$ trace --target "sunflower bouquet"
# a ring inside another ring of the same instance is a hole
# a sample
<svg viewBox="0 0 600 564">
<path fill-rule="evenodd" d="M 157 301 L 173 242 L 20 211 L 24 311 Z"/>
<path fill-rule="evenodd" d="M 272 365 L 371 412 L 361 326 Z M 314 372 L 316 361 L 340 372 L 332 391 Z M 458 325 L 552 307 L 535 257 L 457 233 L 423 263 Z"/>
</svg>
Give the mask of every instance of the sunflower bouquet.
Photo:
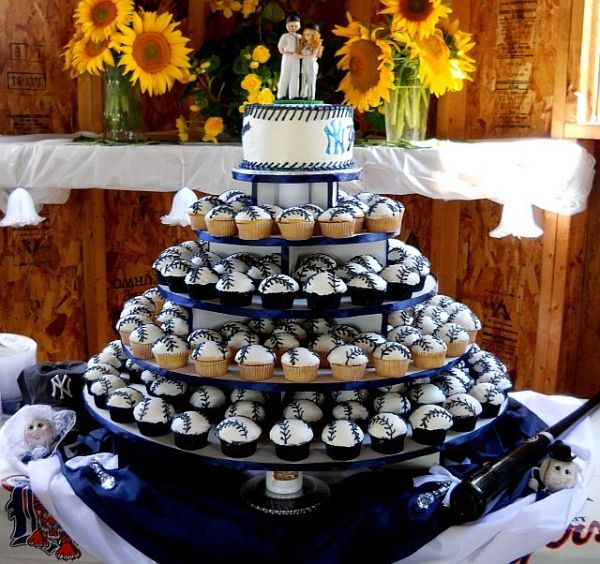
<svg viewBox="0 0 600 564">
<path fill-rule="evenodd" d="M 171 14 L 140 10 L 136 10 L 134 0 L 79 0 L 74 14 L 75 32 L 63 51 L 64 67 L 75 78 L 87 72 L 95 76 L 104 72 L 109 81 L 118 82 L 120 77 L 150 96 L 163 94 L 171 89 L 175 82 L 187 83 L 191 79 L 189 54 L 192 50 L 186 46 L 188 39 L 183 36 Z M 117 97 L 108 100 L 105 87 L 105 123 L 110 114 L 116 114 L 118 108 L 134 102 L 125 98 L 131 95 L 120 90 Z M 141 108 L 135 117 L 141 122 Z"/>
<path fill-rule="evenodd" d="M 460 31 L 458 20 L 450 20 L 452 9 L 445 0 L 380 0 L 381 9 L 378 13 L 379 18 L 368 26 L 355 20 L 348 14 L 348 25 L 334 27 L 333 33 L 346 39 L 345 44 L 335 54 L 340 57 L 337 67 L 346 72 L 337 89 L 343 92 L 345 101 L 361 112 L 376 110 L 385 114 L 387 140 L 395 142 L 404 139 L 412 140 L 423 139 L 425 135 L 430 92 L 438 97 L 448 92 L 460 91 L 475 69 L 475 62 L 468 54 L 474 46 L 471 34 Z"/>
</svg>

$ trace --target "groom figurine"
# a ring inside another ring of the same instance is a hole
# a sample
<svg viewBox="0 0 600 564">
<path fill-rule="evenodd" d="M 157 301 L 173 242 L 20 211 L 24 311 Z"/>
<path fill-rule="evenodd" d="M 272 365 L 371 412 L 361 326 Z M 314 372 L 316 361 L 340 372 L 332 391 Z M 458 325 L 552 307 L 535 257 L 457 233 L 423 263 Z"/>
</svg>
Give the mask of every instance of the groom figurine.
<svg viewBox="0 0 600 564">
<path fill-rule="evenodd" d="M 294 99 L 298 97 L 299 91 L 300 65 L 300 55 L 299 48 L 301 36 L 298 32 L 301 26 L 301 21 L 299 15 L 293 14 L 286 18 L 286 26 L 287 32 L 280 37 L 278 44 L 278 49 L 282 56 L 280 74 L 277 92 L 277 98 L 281 99 L 285 98 Z"/>
</svg>

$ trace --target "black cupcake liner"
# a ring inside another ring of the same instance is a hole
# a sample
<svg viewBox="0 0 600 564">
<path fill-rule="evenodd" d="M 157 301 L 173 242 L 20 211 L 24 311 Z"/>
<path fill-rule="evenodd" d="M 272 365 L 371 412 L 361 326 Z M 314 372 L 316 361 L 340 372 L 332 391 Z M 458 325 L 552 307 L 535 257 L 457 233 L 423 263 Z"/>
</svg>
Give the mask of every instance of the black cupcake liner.
<svg viewBox="0 0 600 564">
<path fill-rule="evenodd" d="M 139 431 L 142 435 L 149 436 L 160 436 L 168 434 L 170 431 L 170 422 L 164 422 L 152 423 L 148 422 L 138 421 L 137 423 Z"/>
<path fill-rule="evenodd" d="M 210 300 L 218 298 L 218 292 L 216 289 L 216 283 L 212 284 L 207 284 L 203 285 L 197 284 L 187 284 L 187 292 L 191 299 L 200 300 Z"/>
<path fill-rule="evenodd" d="M 187 286 L 185 283 L 185 277 L 180 277 L 168 276 L 166 277 L 169 288 L 172 292 L 181 293 L 187 294 L 188 291 Z"/>
<path fill-rule="evenodd" d="M 386 295 L 387 299 L 392 300 L 403 300 L 410 299 L 414 290 L 414 286 L 408 284 L 388 282 L 386 291 Z"/>
<path fill-rule="evenodd" d="M 168 282 L 166 278 L 158 269 L 154 269 L 157 279 L 157 284 L 164 285 L 168 285 Z"/>
<path fill-rule="evenodd" d="M 464 432 L 471 431 L 475 428 L 477 420 L 477 416 L 469 416 L 461 417 L 453 416 L 453 424 L 451 428 L 453 431 L 460 432 Z"/>
<path fill-rule="evenodd" d="M 482 418 L 493 418 L 498 416 L 500 410 L 503 404 L 495 405 L 488 403 L 482 403 L 482 412 L 480 416 Z"/>
<path fill-rule="evenodd" d="M 338 309 L 340 305 L 341 301 L 342 294 L 338 294 L 320 295 L 312 293 L 306 293 L 306 296 L 308 308 L 316 310 L 321 310 Z"/>
<path fill-rule="evenodd" d="M 309 455 L 310 451 L 310 442 L 299 445 L 275 445 L 275 450 L 277 457 L 283 460 L 292 462 L 299 461 L 306 459 Z"/>
<path fill-rule="evenodd" d="M 326 452 L 329 457 L 335 460 L 351 460 L 358 457 L 360 455 L 362 443 L 357 443 L 356 445 L 350 446 L 345 447 L 326 444 Z"/>
<path fill-rule="evenodd" d="M 362 288 L 349 288 L 349 292 L 353 304 L 359 306 L 377 306 L 382 304 L 386 296 L 386 291 L 382 291 Z"/>
<path fill-rule="evenodd" d="M 108 408 L 111 419 L 115 422 L 122 423 L 130 423 L 134 422 L 133 407 L 126 407 L 128 408 L 108 406 Z"/>
<path fill-rule="evenodd" d="M 173 434 L 174 438 L 174 442 L 177 447 L 184 450 L 197 450 L 203 448 L 207 445 L 208 441 L 208 432 L 197 434 L 183 434 L 175 432 Z"/>
<path fill-rule="evenodd" d="M 405 435 L 400 435 L 391 439 L 377 438 L 371 436 L 371 448 L 376 452 L 384 454 L 392 454 L 401 452 L 403 450 L 405 442 Z"/>
<path fill-rule="evenodd" d="M 231 458 L 244 458 L 252 455 L 256 452 L 258 440 L 256 440 L 244 443 L 231 443 L 220 439 L 222 453 L 227 456 Z"/>
<path fill-rule="evenodd" d="M 107 402 L 107 395 L 103 394 L 101 395 L 93 395 L 95 406 L 101 409 L 107 409 L 106 400 Z"/>
<path fill-rule="evenodd" d="M 281 293 L 276 293 L 260 294 L 263 307 L 270 310 L 281 310 L 293 308 L 293 303 L 296 296 L 296 292 L 283 292 Z"/>
<path fill-rule="evenodd" d="M 224 292 L 220 291 L 219 294 L 220 303 L 225 306 L 234 307 L 242 307 L 247 306 L 251 304 L 252 300 L 253 292 Z"/>
<path fill-rule="evenodd" d="M 430 430 L 424 429 L 414 428 L 412 437 L 415 442 L 426 445 L 434 446 L 443 443 L 446 437 L 447 430 L 443 429 Z"/>
</svg>

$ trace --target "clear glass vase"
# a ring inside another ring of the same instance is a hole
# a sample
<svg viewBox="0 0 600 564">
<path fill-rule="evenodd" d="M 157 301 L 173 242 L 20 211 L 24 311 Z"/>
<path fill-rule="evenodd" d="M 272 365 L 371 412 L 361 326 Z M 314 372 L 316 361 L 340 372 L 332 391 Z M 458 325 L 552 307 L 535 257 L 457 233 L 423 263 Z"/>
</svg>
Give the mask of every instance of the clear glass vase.
<svg viewBox="0 0 600 564">
<path fill-rule="evenodd" d="M 390 101 L 384 104 L 386 140 L 392 143 L 400 143 L 404 141 L 414 141 L 426 139 L 430 97 L 430 91 L 420 83 L 416 71 L 411 65 L 396 65 L 395 74 L 395 88 L 390 95 Z"/>
<path fill-rule="evenodd" d="M 103 131 L 104 139 L 117 142 L 135 142 L 141 140 L 142 112 L 141 94 L 139 84 L 132 85 L 128 76 L 124 76 L 121 67 L 107 67 L 104 72 L 103 107 Z"/>
</svg>

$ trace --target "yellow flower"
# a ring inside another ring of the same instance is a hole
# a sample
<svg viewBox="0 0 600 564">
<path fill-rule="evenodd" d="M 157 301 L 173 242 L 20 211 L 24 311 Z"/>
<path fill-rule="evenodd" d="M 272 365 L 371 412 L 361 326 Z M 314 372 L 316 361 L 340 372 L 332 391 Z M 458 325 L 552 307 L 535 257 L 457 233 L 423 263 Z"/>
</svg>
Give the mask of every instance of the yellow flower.
<svg viewBox="0 0 600 564">
<path fill-rule="evenodd" d="M 210 60 L 205 60 L 207 61 L 202 62 L 200 66 L 200 67 L 202 70 L 206 70 L 210 68 L 211 64 Z"/>
<path fill-rule="evenodd" d="M 64 59 L 64 63 L 63 70 L 69 70 L 71 78 L 76 78 L 79 74 L 74 63 L 74 48 L 78 41 L 80 41 L 83 35 L 81 30 L 78 26 L 75 33 L 64 48 L 62 55 Z"/>
<path fill-rule="evenodd" d="M 114 45 L 110 40 L 104 40 L 97 42 L 90 38 L 83 37 L 75 42 L 72 48 L 72 65 L 75 70 L 77 75 L 87 72 L 94 75 L 98 75 L 104 70 L 106 65 L 114 67 L 115 63 L 111 49 Z"/>
<path fill-rule="evenodd" d="M 259 62 L 257 61 L 251 61 L 249 65 L 250 68 L 254 70 L 258 68 L 259 66 Z"/>
<path fill-rule="evenodd" d="M 269 104 L 273 103 L 275 98 L 274 94 L 272 90 L 268 88 L 263 88 L 258 92 L 257 103 L 264 104 Z"/>
<path fill-rule="evenodd" d="M 204 135 L 201 141 L 217 143 L 217 136 L 224 132 L 224 125 L 222 117 L 210 117 L 205 121 L 204 131 Z"/>
<path fill-rule="evenodd" d="M 246 18 L 257 10 L 258 0 L 243 0 L 242 2 L 242 6 L 241 11 L 243 16 Z"/>
<path fill-rule="evenodd" d="M 455 20 L 451 22 L 447 19 L 440 20 L 439 27 L 443 34 L 444 40 L 450 51 L 450 63 L 454 80 L 452 85 L 448 89 L 452 91 L 457 91 L 462 88 L 464 80 L 471 80 L 470 74 L 475 71 L 475 60 L 466 54 L 474 48 L 475 44 L 472 39 L 472 35 L 459 30 L 459 21 Z"/>
<path fill-rule="evenodd" d="M 196 104 L 191 104 L 189 109 L 190 109 L 191 112 L 196 112 L 200 111 L 200 106 L 199 106 Z"/>
<path fill-rule="evenodd" d="M 248 101 L 244 101 L 238 108 L 238 110 L 240 114 L 244 114 L 246 105 L 248 104 Z"/>
<path fill-rule="evenodd" d="M 258 45 L 253 49 L 252 54 L 252 59 L 257 62 L 263 64 L 267 62 L 270 58 L 270 51 L 266 46 L 262 45 Z"/>
<path fill-rule="evenodd" d="M 132 18 L 134 7 L 134 0 L 80 0 L 75 13 L 76 24 L 80 25 L 84 34 L 98 43 L 110 37 L 117 29 L 119 25 L 129 25 Z"/>
<path fill-rule="evenodd" d="M 242 88 L 250 93 L 256 92 L 260 89 L 262 82 L 259 76 L 253 73 L 250 73 L 244 77 L 241 83 Z"/>
<path fill-rule="evenodd" d="M 211 0 L 211 9 L 214 11 L 222 11 L 224 16 L 229 19 L 233 16 L 233 12 L 238 12 L 242 10 L 242 5 L 239 1 L 235 0 Z"/>
<path fill-rule="evenodd" d="M 423 39 L 416 40 L 415 56 L 419 61 L 419 65 L 418 70 L 419 78 L 424 86 L 428 87 L 433 94 L 439 97 L 449 90 L 453 90 L 456 84 L 456 78 L 453 73 L 453 69 L 450 60 L 450 52 L 444 40 L 442 32 L 438 29 L 431 35 Z"/>
<path fill-rule="evenodd" d="M 178 137 L 181 142 L 187 142 L 189 139 L 189 132 L 186 120 L 185 120 L 184 116 L 180 115 L 176 120 L 176 126 L 178 130 Z"/>
<path fill-rule="evenodd" d="M 142 92 L 147 92 L 151 95 L 156 94 L 162 94 L 166 91 L 171 89 L 175 80 L 185 82 L 189 75 L 190 62 L 188 55 L 192 50 L 185 46 L 188 41 L 176 28 L 178 24 L 172 21 L 172 14 L 166 13 L 159 15 L 155 12 L 134 13 L 132 27 L 120 26 L 121 33 L 118 38 L 121 43 L 121 48 L 122 53 L 119 65 L 124 66 L 125 72 L 132 72 L 131 81 L 134 85 L 139 80 Z"/>
<path fill-rule="evenodd" d="M 381 3 L 387 7 L 379 13 L 392 15 L 392 31 L 399 30 L 403 30 L 407 32 L 412 36 L 418 38 L 423 38 L 430 35 L 434 32 L 436 24 L 442 17 L 446 17 L 452 11 L 451 8 L 443 4 L 441 0 L 381 0 Z"/>
<path fill-rule="evenodd" d="M 352 17 L 348 14 L 349 25 L 345 27 L 335 26 L 333 33 L 348 39 L 342 48 L 335 54 L 342 57 L 337 66 L 341 69 L 348 71 L 340 83 L 338 90 L 344 92 L 345 101 L 351 105 L 359 111 L 365 111 L 377 107 L 384 101 L 389 101 L 390 92 L 394 86 L 392 46 L 389 40 L 377 38 L 378 29 L 371 31 L 358 22 L 353 21 Z"/>
</svg>

